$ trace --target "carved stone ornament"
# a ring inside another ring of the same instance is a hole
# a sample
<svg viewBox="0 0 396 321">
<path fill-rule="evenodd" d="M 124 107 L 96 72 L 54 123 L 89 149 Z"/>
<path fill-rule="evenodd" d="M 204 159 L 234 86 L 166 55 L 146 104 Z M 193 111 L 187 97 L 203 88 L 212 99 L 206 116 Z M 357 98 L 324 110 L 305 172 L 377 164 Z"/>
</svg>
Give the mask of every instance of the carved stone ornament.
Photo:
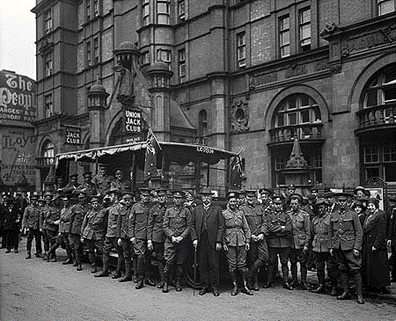
<svg viewBox="0 0 396 321">
<path fill-rule="evenodd" d="M 235 133 L 247 131 L 249 130 L 248 124 L 249 120 L 249 114 L 248 105 L 246 102 L 242 101 L 234 101 L 234 102 L 231 107 L 231 120 L 232 132 Z"/>
<path fill-rule="evenodd" d="M 324 38 L 325 38 L 332 35 L 333 34 L 338 31 L 339 28 L 338 27 L 335 23 L 330 23 L 332 24 L 326 24 L 323 31 L 320 32 L 320 36 Z"/>
</svg>

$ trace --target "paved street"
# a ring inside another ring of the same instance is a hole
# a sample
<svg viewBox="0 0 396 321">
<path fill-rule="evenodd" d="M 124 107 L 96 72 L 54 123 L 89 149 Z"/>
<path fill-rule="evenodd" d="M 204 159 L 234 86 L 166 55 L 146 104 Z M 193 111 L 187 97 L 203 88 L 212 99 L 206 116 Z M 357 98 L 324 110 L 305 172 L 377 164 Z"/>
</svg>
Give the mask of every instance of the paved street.
<svg viewBox="0 0 396 321">
<path fill-rule="evenodd" d="M 120 283 L 110 278 L 95 279 L 91 274 L 87 265 L 82 272 L 77 272 L 70 265 L 64 266 L 60 262 L 50 263 L 34 258 L 25 261 L 24 241 L 19 254 L 5 254 L 3 248 L 0 253 L 1 285 L 1 299 L 0 308 L 1 320 L 35 320 L 39 321 L 50 320 L 211 320 L 380 320 L 396 320 L 396 306 L 367 300 L 365 305 L 358 305 L 354 300 L 341 302 L 327 295 L 318 295 L 299 290 L 287 291 L 282 288 L 262 289 L 251 297 L 241 294 L 235 297 L 230 297 L 230 289 L 223 288 L 220 297 L 216 298 L 210 293 L 202 297 L 197 294 L 194 298 L 192 289 L 185 289 L 180 293 L 175 292 L 172 286 L 169 294 L 163 294 L 155 288 L 147 287 L 138 291 L 134 289 L 134 282 Z"/>
</svg>

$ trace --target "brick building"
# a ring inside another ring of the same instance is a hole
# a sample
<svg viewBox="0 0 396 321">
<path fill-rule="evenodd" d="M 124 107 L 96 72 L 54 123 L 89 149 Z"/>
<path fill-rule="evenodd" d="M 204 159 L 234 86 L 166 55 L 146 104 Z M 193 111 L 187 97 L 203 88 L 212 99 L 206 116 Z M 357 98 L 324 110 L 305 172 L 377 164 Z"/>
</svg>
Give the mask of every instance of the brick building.
<svg viewBox="0 0 396 321">
<path fill-rule="evenodd" d="M 54 154 L 84 148 L 112 145 L 135 139 L 124 130 L 125 106 L 140 110 L 146 123 L 151 126 L 160 140 L 183 142 L 200 142 L 208 145 L 235 151 L 242 149 L 244 179 L 243 184 L 248 187 L 284 185 L 284 172 L 295 138 L 299 139 L 303 154 L 309 165 L 312 184 L 326 186 L 354 186 L 365 183 L 370 177 L 380 177 L 390 185 L 396 182 L 395 112 L 396 102 L 396 49 L 395 0 L 329 0 L 325 1 L 257 0 L 38 0 L 34 11 L 37 21 L 38 144 L 37 152 L 42 180 Z M 227 186 L 226 171 L 201 168 L 203 181 L 210 172 L 210 186 Z M 120 78 L 119 62 L 128 55 L 132 73 Z M 94 106 L 89 94 L 102 93 L 108 97 L 105 103 Z M 66 135 L 72 131 L 81 140 L 66 144 Z M 131 100 L 122 100 L 122 90 L 132 89 Z M 123 84 L 130 77 L 130 86 Z M 226 164 L 219 163 L 218 167 L 225 168 Z"/>
</svg>

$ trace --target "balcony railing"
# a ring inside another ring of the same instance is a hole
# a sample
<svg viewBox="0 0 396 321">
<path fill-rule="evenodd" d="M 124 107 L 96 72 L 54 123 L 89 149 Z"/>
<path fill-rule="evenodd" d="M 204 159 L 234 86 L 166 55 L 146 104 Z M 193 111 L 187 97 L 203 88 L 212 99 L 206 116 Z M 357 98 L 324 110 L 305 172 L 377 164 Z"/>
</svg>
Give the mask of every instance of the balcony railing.
<svg viewBox="0 0 396 321">
<path fill-rule="evenodd" d="M 37 162 L 37 167 L 48 167 L 52 165 L 55 165 L 55 158 L 53 157 L 42 157 L 40 158 L 36 158 Z"/>
<path fill-rule="evenodd" d="M 357 114 L 359 117 L 359 129 L 365 129 L 371 127 L 382 126 L 396 124 L 396 103 L 391 104 L 381 105 L 363 109 L 358 111 Z"/>
<path fill-rule="evenodd" d="M 308 123 L 310 124 L 305 124 L 290 126 L 286 126 L 274 128 L 269 130 L 271 138 L 271 143 L 286 142 L 292 141 L 296 138 L 300 140 L 319 140 L 323 139 L 321 134 L 323 123 L 314 123 L 316 124 Z"/>
</svg>

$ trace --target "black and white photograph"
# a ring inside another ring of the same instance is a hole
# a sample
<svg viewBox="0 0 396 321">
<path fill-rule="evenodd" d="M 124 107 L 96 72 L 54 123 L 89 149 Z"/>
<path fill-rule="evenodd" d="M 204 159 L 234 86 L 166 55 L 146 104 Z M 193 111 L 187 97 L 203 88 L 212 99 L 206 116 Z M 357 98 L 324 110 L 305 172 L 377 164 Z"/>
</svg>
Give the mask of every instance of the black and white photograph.
<svg viewBox="0 0 396 321">
<path fill-rule="evenodd" d="M 229 320 L 396 321 L 396 0 L 17 0 L 0 2 L 0 321 L 159 320 Z"/>
</svg>

